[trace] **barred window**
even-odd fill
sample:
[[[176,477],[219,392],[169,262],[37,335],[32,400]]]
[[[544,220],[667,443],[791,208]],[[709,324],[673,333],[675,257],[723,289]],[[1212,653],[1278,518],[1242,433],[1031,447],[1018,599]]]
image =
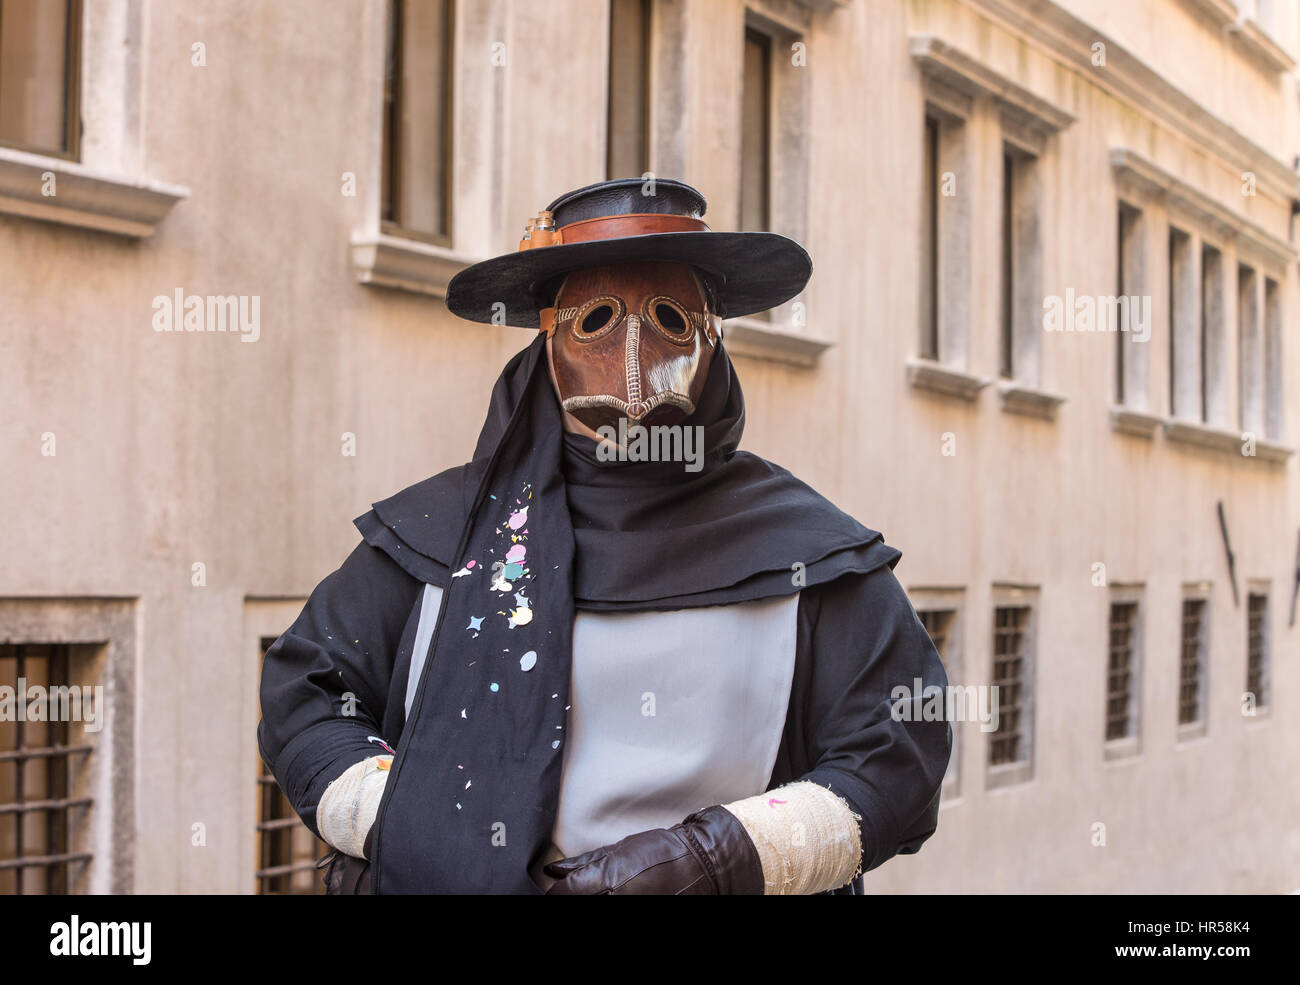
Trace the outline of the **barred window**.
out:
[[[1183,599],[1182,610],[1182,622],[1178,721],[1180,725],[1196,724],[1202,720],[1204,696],[1204,658],[1206,599]]]
[[[1251,593],[1248,599],[1247,679],[1246,691],[1254,696],[1254,707],[1258,709],[1267,707],[1269,701],[1267,616],[1268,606],[1268,595]]]
[[[995,609],[993,671],[993,685],[998,688],[999,706],[999,723],[993,736],[990,763],[995,765],[1028,761],[1026,726],[1028,692],[1025,686],[1028,674],[1028,657],[1026,633],[1030,611],[1029,606],[1000,606]]]
[[[81,0],[0,0],[0,145],[28,151],[76,159],[78,152],[79,120],[78,102],[81,23]]]
[[[1107,677],[1106,740],[1127,739],[1135,735],[1134,695],[1135,649],[1136,623],[1139,605],[1135,602],[1117,602],[1110,605],[1109,632],[1109,655]]]
[[[941,658],[947,667],[947,649],[949,633],[956,613],[950,610],[924,610],[917,613],[920,620],[934,644]]]
[[[258,792],[256,893],[261,894],[322,894],[324,890],[321,875],[316,868],[317,860],[330,851],[330,846],[316,837],[297,815],[275,779],[259,758],[257,764]],[[274,636],[261,639],[263,657],[275,640]]]
[[[0,894],[68,894],[84,889],[85,876],[94,853],[76,850],[87,825],[94,798],[78,795],[93,746],[79,737],[75,746],[68,714],[60,714],[52,690],[71,688],[72,647],[65,645],[0,645],[0,685],[12,688],[23,709],[0,720]]]
[[[956,664],[960,656],[954,652],[954,633],[957,611],[951,608],[918,610],[917,615],[936,648],[951,685],[960,676]],[[960,730],[953,725],[953,746],[943,782],[945,795],[956,796],[960,756],[959,752]]]

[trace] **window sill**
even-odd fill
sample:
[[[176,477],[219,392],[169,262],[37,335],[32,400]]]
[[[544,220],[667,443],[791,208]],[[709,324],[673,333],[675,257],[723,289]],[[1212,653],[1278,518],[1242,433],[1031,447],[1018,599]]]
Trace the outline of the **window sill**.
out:
[[[1285,463],[1294,453],[1294,448],[1275,441],[1257,438],[1255,447],[1256,457],[1271,463]]]
[[[1139,759],[1141,750],[1139,740],[1135,737],[1107,741],[1104,746],[1104,762],[1109,763],[1117,763],[1134,762]]]
[[[977,399],[981,390],[989,384],[991,380],[929,359],[913,358],[907,361],[906,366],[908,383],[913,387],[955,397],[972,402]]]
[[[807,368],[816,367],[821,355],[834,344],[829,340],[797,331],[783,325],[755,318],[737,318],[723,322],[723,340],[729,354],[785,363]]]
[[[0,147],[0,213],[15,215],[135,238],[149,237],[175,205],[190,195],[189,188],[145,179],[136,179],[99,173],[76,162]],[[47,173],[53,176],[55,195],[46,196],[42,193]]]
[[[1115,431],[1152,440],[1164,422],[1162,416],[1120,405],[1110,407],[1111,426]]]
[[[352,261],[360,283],[378,287],[387,287],[445,298],[447,286],[453,276],[478,260],[447,248],[404,237],[382,233],[355,234],[351,241]]]
[[[1057,409],[1067,398],[1013,381],[999,381],[998,388],[1002,402],[1002,409],[1008,412],[1050,421],[1054,420]]]
[[[1169,418],[1164,423],[1165,436],[1169,440],[1221,452],[1240,454],[1243,442],[1243,436],[1237,432],[1200,422],[1175,418]]]
[[[1011,763],[988,767],[986,778],[986,789],[990,790],[1025,784],[1032,780],[1032,764],[1027,761]]]
[[[1176,744],[1188,743],[1207,738],[1208,732],[1205,721],[1201,721],[1177,726]]]

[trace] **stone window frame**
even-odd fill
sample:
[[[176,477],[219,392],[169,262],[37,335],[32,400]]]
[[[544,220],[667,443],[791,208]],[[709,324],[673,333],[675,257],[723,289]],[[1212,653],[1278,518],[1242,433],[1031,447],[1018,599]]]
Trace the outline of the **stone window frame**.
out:
[[[1111,408],[1112,424],[1116,430],[1147,438],[1152,438],[1163,419],[1151,408],[1150,367],[1151,337],[1142,343],[1133,341],[1130,333],[1116,332],[1116,395]],[[1153,223],[1147,204],[1140,195],[1129,195],[1126,189],[1117,187],[1114,214],[1116,221],[1116,277],[1119,296],[1152,299],[1152,259],[1150,255]]]
[[[509,4],[504,0],[452,0],[453,43],[451,129],[458,137],[451,145],[449,212],[455,217],[447,246],[398,231],[382,220],[384,85],[389,0],[365,0],[358,63],[358,83],[368,95],[370,110],[366,115],[366,158],[356,171],[361,217],[349,240],[352,264],[358,283],[444,298],[450,278],[468,266],[497,252],[494,234],[506,182],[503,166],[483,167],[480,162],[504,160],[507,72],[487,57],[462,57],[463,51],[490,52],[492,44],[508,36]],[[463,126],[462,121],[471,110],[464,95],[468,93],[483,101],[474,110],[477,125]]]
[[[1143,686],[1146,658],[1146,624],[1147,610],[1144,584],[1115,584],[1111,585],[1107,606],[1107,674],[1109,674],[1109,640],[1111,607],[1118,604],[1131,604],[1136,606],[1130,646],[1131,651],[1130,666],[1130,707],[1131,735],[1109,740],[1105,734],[1105,716],[1103,716],[1103,758],[1106,763],[1135,759],[1141,755],[1144,718],[1142,713],[1144,691]],[[1103,708],[1109,700],[1109,686],[1103,693]]]
[[[997,733],[989,733],[990,741],[984,744],[986,754],[984,775],[985,789],[991,791],[1023,785],[1034,781],[1037,723],[1038,638],[1041,615],[1041,590],[1036,586],[1004,584],[993,585],[989,606],[990,615],[995,614],[997,609],[1007,607],[1021,607],[1029,609],[1023,632],[1024,639],[1023,658],[1025,662],[1021,686],[1025,697],[1022,703],[1024,758],[1011,763],[995,764],[991,763],[992,739]],[[995,658],[991,641],[996,621],[990,620],[990,644],[988,670],[992,686],[993,662]]]
[[[791,44],[806,42],[814,27],[813,16],[840,5],[832,2],[783,3],[778,0],[750,0],[744,5],[743,29],[733,41],[742,45],[746,30],[768,35],[772,43],[769,136],[770,155],[769,188],[781,190],[769,198],[769,230],[804,244],[807,240],[811,166],[810,109],[812,85],[806,74],[815,69],[791,64]],[[809,329],[804,298],[801,294],[766,313],[724,320],[723,331],[729,353],[808,368],[816,367],[822,354],[834,344],[832,338]],[[665,88],[665,72],[657,74],[657,91]],[[673,155],[652,154],[652,161],[673,160]]]
[[[79,63],[73,73],[80,87],[75,100],[80,112],[76,158],[0,147],[0,214],[8,214],[137,239],[150,237],[177,204],[191,195],[188,188],[144,176],[144,57],[142,53],[147,17],[145,0],[98,0],[80,5]]]
[[[261,761],[256,735],[260,714],[260,685],[263,654],[262,641],[267,638],[278,638],[296,621],[307,601],[306,597],[248,596],[244,598],[242,634],[241,662],[248,698],[240,707],[238,750],[239,762],[250,766]],[[235,858],[242,860],[236,891],[246,895],[257,895],[257,820],[259,812],[258,789],[255,776],[247,775],[248,782],[241,785],[238,822],[235,838]]]
[[[1163,230],[1177,230],[1190,238],[1185,280],[1190,308],[1179,320],[1171,304],[1166,323],[1180,337],[1183,356],[1178,357],[1179,339],[1166,338],[1173,346],[1172,358],[1187,358],[1179,380],[1170,365],[1169,405],[1163,417],[1153,411],[1122,414],[1111,408],[1114,429],[1149,435],[1162,428],[1166,439],[1186,446],[1241,457],[1245,435],[1227,419],[1234,404],[1239,404],[1237,353],[1239,333],[1235,278],[1225,274],[1221,292],[1224,309],[1220,335],[1214,341],[1221,355],[1212,391],[1215,401],[1209,410],[1216,423],[1204,419],[1201,391],[1201,323],[1202,243],[1215,247],[1225,263],[1235,254],[1237,263],[1249,265],[1282,288],[1300,255],[1291,245],[1129,147],[1113,147],[1109,155],[1118,191],[1126,200],[1145,208],[1144,202],[1157,205],[1167,214]],[[1285,463],[1295,450],[1279,437],[1256,435],[1256,459],[1273,465]],[[1275,386],[1276,421],[1280,424],[1286,414],[1280,373]],[[1174,290],[1173,269],[1165,268],[1165,289]],[[1180,387],[1185,396],[1180,406],[1173,398]],[[1164,233],[1165,257],[1168,262],[1169,232]],[[1286,327],[1279,317],[1276,332],[1283,333]]]
[[[1261,670],[1263,701],[1256,700],[1255,715],[1247,718],[1247,723],[1264,722],[1271,718],[1276,699],[1274,680],[1276,651],[1273,627],[1274,611],[1272,585],[1269,579],[1248,579],[1245,590],[1246,604],[1243,608],[1246,619],[1245,669],[1247,678],[1243,683],[1243,694],[1250,670],[1250,643],[1249,638],[1250,600],[1258,596],[1264,598],[1262,633],[1262,666]]]
[[[1207,737],[1209,712],[1211,707],[1210,690],[1213,679],[1211,672],[1213,598],[1212,583],[1204,581],[1184,584],[1178,598],[1179,602],[1177,632],[1178,649],[1174,717],[1177,745]],[[1202,611],[1198,671],[1199,675],[1198,686],[1199,719],[1186,723],[1179,722],[1181,699],[1184,604],[1189,601],[1199,601],[1203,603]]]
[[[936,121],[938,148],[933,163],[939,188],[945,172],[951,171],[959,182],[959,193],[947,200],[936,187],[934,200],[924,212],[934,211],[934,244],[928,244],[931,257],[922,257],[923,266],[935,265],[935,296],[933,317],[937,328],[937,351],[930,355],[922,345],[906,365],[910,385],[973,402],[991,379],[970,371],[972,276],[971,262],[972,238],[971,194],[961,194],[961,188],[969,182],[973,138],[971,121],[975,111],[975,98],[933,75],[923,74],[924,119]],[[930,310],[924,298],[920,307],[923,323]],[[928,174],[921,195],[931,196]]]
[[[908,589],[909,599],[918,615],[923,612],[951,613],[945,645],[940,649],[940,656],[949,684],[965,686],[966,664],[965,623],[965,589],[958,587],[921,587]],[[968,722],[951,722],[953,741],[950,760],[941,785],[941,804],[960,800],[962,794],[962,753],[966,744],[962,737]]]
[[[931,33],[912,34],[909,43],[912,58],[922,76],[925,101],[935,101],[944,91],[953,92],[971,103],[970,115],[996,114],[999,152],[1008,145],[1037,159],[1041,202],[1049,200],[1052,192],[1047,171],[1055,157],[1055,137],[1076,120],[1073,114],[985,63],[980,58]],[[1039,314],[1036,302],[1034,316],[1023,312],[1021,337],[1023,373],[1017,379],[999,379],[997,388],[1004,411],[1052,421],[1065,398],[1040,387],[1042,354],[1037,329],[1030,338],[1029,326]],[[938,361],[915,358],[907,360],[907,375],[910,385],[972,401],[991,380],[971,371],[971,367],[957,368]],[[1051,261],[1039,251],[1031,251],[1040,286]],[[991,148],[971,146],[970,154],[988,154]],[[955,108],[948,100],[946,108]],[[1047,245],[1039,235],[1039,244]]]
[[[136,670],[141,654],[136,600],[127,598],[0,597],[0,642],[11,644],[64,644],[93,651],[89,659],[102,678],[89,684],[104,684],[104,727],[89,739],[95,748],[88,758],[87,792],[95,799],[85,836],[94,855],[84,884],[91,895],[129,894],[134,891],[135,815],[134,807]]]

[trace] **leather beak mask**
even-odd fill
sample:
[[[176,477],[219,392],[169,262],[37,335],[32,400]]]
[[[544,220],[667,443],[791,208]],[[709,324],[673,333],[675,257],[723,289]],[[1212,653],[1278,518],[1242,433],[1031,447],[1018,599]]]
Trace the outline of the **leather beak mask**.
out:
[[[720,332],[720,317],[710,312],[706,292],[696,272],[688,264],[648,261],[582,269],[567,275],[557,295],[550,327],[543,311],[543,328],[551,331],[550,352],[556,387],[563,409],[595,431],[604,426],[618,427],[619,418],[627,418],[628,427],[677,424],[693,413],[701,395]]]

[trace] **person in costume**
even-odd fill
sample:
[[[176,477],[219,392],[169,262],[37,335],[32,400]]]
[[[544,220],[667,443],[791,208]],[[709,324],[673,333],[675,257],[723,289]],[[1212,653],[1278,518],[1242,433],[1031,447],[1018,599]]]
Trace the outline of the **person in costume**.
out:
[[[518,251],[465,268],[448,285],[447,306],[462,319],[538,329],[534,341],[510,360],[495,385],[473,458],[381,501],[356,521],[363,542],[312,593],[299,618],[267,652],[262,676],[259,751],[304,823],[337,850],[324,877],[331,893],[770,894],[862,891],[861,873],[918,848],[933,833],[952,739],[949,725],[899,708],[948,685],[939,657],[892,571],[901,553],[783,469],[738,448],[744,424],[744,396],[722,340],[721,320],[765,311],[798,295],[811,275],[811,260],[798,243],[773,233],[709,231],[703,196],[681,181],[606,181],[561,196],[531,222]]]

